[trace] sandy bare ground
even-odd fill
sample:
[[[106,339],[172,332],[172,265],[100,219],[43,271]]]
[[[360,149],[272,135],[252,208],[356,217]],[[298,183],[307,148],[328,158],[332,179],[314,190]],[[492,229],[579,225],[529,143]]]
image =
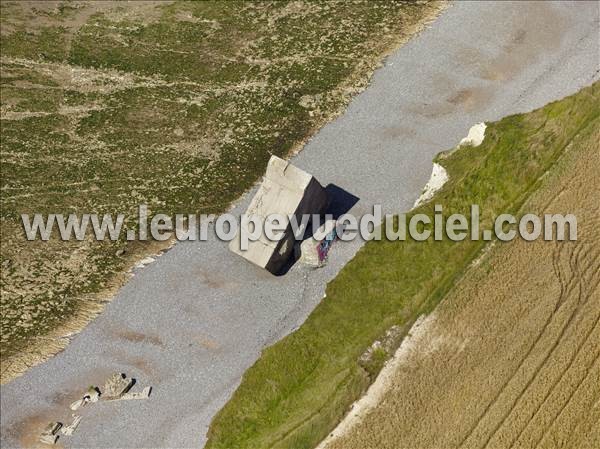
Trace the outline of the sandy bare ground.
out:
[[[598,203],[600,154],[597,143],[600,139],[600,123],[596,123],[594,132],[576,141],[525,208],[536,213],[574,213],[578,219],[578,242],[529,242],[519,239],[504,245],[497,245],[472,267],[430,317],[416,325],[414,331],[368,392],[331,436],[320,446],[330,448],[510,448],[600,448],[600,244],[600,208]]]

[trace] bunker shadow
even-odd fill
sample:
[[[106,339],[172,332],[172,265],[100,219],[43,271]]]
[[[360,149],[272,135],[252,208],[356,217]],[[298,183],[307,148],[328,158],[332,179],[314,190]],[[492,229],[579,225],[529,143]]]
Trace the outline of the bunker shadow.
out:
[[[331,215],[336,221],[343,215],[349,212],[360,199],[356,196],[342,188],[334,184],[328,184],[325,188],[328,198],[328,205],[323,213],[319,214],[319,223],[323,224],[327,215]],[[294,250],[291,257],[281,269],[273,275],[277,276],[284,276],[296,263],[300,256],[300,250]],[[295,245],[298,246],[305,240],[313,236],[312,219],[308,224],[301,242],[296,240]]]

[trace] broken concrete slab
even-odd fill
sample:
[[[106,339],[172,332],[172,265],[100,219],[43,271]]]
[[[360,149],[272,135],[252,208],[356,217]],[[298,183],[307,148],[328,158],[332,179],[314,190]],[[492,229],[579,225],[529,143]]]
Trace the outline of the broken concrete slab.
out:
[[[299,258],[300,262],[306,265],[314,267],[321,267],[325,265],[331,245],[337,237],[337,232],[336,228],[337,224],[336,220],[327,220],[324,224],[320,226],[313,236],[303,241],[300,245],[300,253]]]
[[[97,402],[100,398],[111,401],[145,399],[149,397],[152,390],[152,386],[148,386],[139,392],[131,392],[129,391],[135,382],[133,378],[127,378],[125,374],[119,373],[115,373],[106,380],[102,394],[97,387],[90,386],[82,398],[70,404],[70,408],[74,410],[93,402]],[[55,445],[59,437],[59,431],[66,436],[72,435],[78,427],[83,417],[72,414],[73,420],[68,426],[63,426],[62,422],[53,422],[49,423],[40,435],[39,440],[42,444]]]
[[[108,378],[102,391],[101,398],[104,400],[111,400],[119,398],[130,389],[134,382],[133,378],[127,378],[125,374],[119,373],[115,373],[110,377]]]
[[[59,437],[58,435],[44,434],[42,434],[39,439],[40,442],[44,444],[51,445],[55,445]]]
[[[81,399],[75,401],[70,404],[70,409],[74,411],[78,409],[83,406],[87,405],[89,403],[97,402],[100,396],[100,392],[98,388],[91,386]]]
[[[75,415],[71,415],[73,416],[73,420],[70,425],[61,428],[61,433],[68,436],[72,435],[79,425],[83,417]]]
[[[86,404],[86,402],[84,398],[83,398],[75,401],[70,404],[69,408],[74,411],[78,410],[78,409]]]
[[[100,390],[96,387],[91,387],[89,388],[87,394],[83,397],[88,399],[87,400],[87,401],[93,403],[98,401],[100,397]]]
[[[50,422],[41,434],[39,440],[42,443],[52,445],[56,444],[59,437],[58,433],[63,424],[59,422]]]
[[[147,386],[140,392],[128,392],[122,395],[119,399],[120,400],[134,400],[145,399],[149,397],[152,389],[152,387],[148,386]]]
[[[295,216],[298,223],[301,223],[301,217],[305,214],[322,214],[328,206],[328,196],[326,190],[313,176],[278,157],[272,156],[268,163],[266,172],[262,183],[246,211],[246,216],[254,216],[263,221],[269,216],[275,214],[286,217],[281,227],[285,226],[283,237],[277,241],[271,241],[262,233],[258,240],[249,242],[246,250],[242,249],[239,230],[235,238],[231,241],[229,246],[230,250],[262,268],[266,269],[272,273],[277,274],[288,261],[294,249],[295,237],[289,220],[289,216]],[[241,227],[249,234],[248,223],[242,223]]]

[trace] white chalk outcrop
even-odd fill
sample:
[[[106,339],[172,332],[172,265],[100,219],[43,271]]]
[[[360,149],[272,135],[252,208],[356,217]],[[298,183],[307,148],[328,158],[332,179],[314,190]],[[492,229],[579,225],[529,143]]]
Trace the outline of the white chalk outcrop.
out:
[[[444,167],[434,162],[431,176],[420,197],[414,202],[413,209],[429,201],[438,190],[448,181],[449,177]],[[483,121],[472,126],[469,131],[467,136],[460,141],[458,147],[465,146],[471,146],[476,147],[482,144],[485,137],[486,124]]]
[[[465,146],[465,145],[477,147],[483,142],[485,135],[486,125],[484,122],[480,122],[471,127],[469,131],[467,136],[460,141],[459,146]]]
[[[413,209],[425,203],[430,200],[439,189],[448,181],[449,177],[444,167],[437,163],[434,163],[433,166],[432,173],[429,180],[425,186],[423,192],[419,198],[414,202]]]

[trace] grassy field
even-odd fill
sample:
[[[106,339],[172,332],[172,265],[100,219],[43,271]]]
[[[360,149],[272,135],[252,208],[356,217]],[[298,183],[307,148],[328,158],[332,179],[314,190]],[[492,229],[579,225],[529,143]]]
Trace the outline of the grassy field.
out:
[[[349,420],[354,425],[326,445],[326,449],[405,448],[510,448],[595,448],[600,447],[600,246],[600,182],[597,173],[600,162],[600,119],[596,117],[571,140],[564,154],[521,209],[530,213],[573,214],[577,217],[578,239],[572,242],[515,240],[507,244],[494,246],[470,268],[439,305],[404,343],[391,364],[387,387],[377,393],[380,399],[378,406],[368,408],[356,419],[354,409]],[[571,108],[567,107],[559,114],[568,123]]]
[[[255,182],[272,154],[284,156],[298,148],[319,126],[343,110],[351,96],[366,86],[370,75],[385,54],[408,38],[439,10],[442,3],[416,2],[132,2],[122,3],[73,1],[1,2],[1,233],[2,298],[1,339],[2,378],[3,382],[67,344],[62,336],[84,325],[125,278],[123,273],[136,260],[166,246],[162,243],[72,241],[26,242],[20,220],[21,213],[121,213],[134,217],[137,205],[147,203],[153,213],[215,213],[223,210]],[[125,225],[134,229],[133,219]]]
[[[208,448],[260,448],[273,447],[307,448],[316,446],[335,426],[374,378],[385,359],[380,355],[367,364],[358,361],[375,340],[383,340],[387,330],[396,325],[406,331],[420,314],[431,312],[462,276],[486,243],[482,241],[444,241],[369,242],[327,287],[326,299],[318,306],[299,330],[264,351],[260,359],[245,374],[241,384],[230,401],[215,418],[209,431]],[[451,179],[436,196],[436,203],[444,205],[444,216],[454,213],[469,214],[471,204],[479,204],[482,211],[482,229],[490,228],[491,217],[501,213],[517,214],[525,201],[540,185],[543,177],[575,140],[597,128],[600,112],[600,85],[596,84],[572,96],[528,114],[511,116],[488,126],[484,143],[478,147],[469,147],[439,155],[437,161],[447,168]],[[433,215],[433,205],[427,204],[414,211]]]

